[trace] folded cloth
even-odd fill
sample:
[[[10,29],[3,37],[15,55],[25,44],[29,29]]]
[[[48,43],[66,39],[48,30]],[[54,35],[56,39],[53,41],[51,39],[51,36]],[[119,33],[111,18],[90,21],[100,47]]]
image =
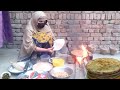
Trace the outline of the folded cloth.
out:
[[[0,11],[0,49],[3,45],[3,29],[2,16],[2,11]]]

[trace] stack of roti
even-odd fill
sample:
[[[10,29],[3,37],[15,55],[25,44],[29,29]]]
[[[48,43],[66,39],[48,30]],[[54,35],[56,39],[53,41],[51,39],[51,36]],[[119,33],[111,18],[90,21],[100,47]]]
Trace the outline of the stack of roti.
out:
[[[91,61],[86,65],[87,73],[87,78],[90,79],[120,79],[120,61],[116,59],[110,58],[98,58],[96,59],[95,59]]]

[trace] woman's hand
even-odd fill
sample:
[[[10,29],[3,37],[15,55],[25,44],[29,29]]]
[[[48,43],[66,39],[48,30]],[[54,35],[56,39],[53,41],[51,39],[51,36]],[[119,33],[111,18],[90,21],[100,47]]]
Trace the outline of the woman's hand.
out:
[[[51,47],[53,48],[48,48],[48,52],[53,53],[54,52],[53,49],[55,48]]]
[[[53,46],[52,48],[48,48],[48,49],[36,47],[36,50],[34,51],[41,52],[48,52],[53,53],[54,51],[53,50]]]

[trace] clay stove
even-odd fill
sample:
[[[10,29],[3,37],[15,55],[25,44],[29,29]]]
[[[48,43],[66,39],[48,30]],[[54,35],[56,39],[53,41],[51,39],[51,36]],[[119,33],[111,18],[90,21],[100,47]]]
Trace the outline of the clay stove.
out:
[[[84,76],[86,79],[86,72],[87,74],[86,69],[86,65],[89,61],[93,59],[92,53],[88,51],[86,47],[83,45],[81,45],[81,49],[79,50],[74,50],[71,52],[73,59],[74,61],[75,59],[75,62],[79,64],[80,71]]]

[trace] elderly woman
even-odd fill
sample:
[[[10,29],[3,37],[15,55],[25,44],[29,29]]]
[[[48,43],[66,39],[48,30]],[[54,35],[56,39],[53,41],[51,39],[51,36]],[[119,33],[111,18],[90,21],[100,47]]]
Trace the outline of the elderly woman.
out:
[[[20,61],[27,60],[32,60],[32,59],[36,60],[38,58],[46,57],[50,58],[52,53],[53,53],[53,47],[52,49],[53,43],[53,42],[55,38],[51,29],[48,23],[46,14],[45,13],[41,11],[38,11],[34,13],[27,26],[26,27],[25,31],[24,32],[23,39],[23,43],[21,47],[21,50],[20,51],[18,60]]]

